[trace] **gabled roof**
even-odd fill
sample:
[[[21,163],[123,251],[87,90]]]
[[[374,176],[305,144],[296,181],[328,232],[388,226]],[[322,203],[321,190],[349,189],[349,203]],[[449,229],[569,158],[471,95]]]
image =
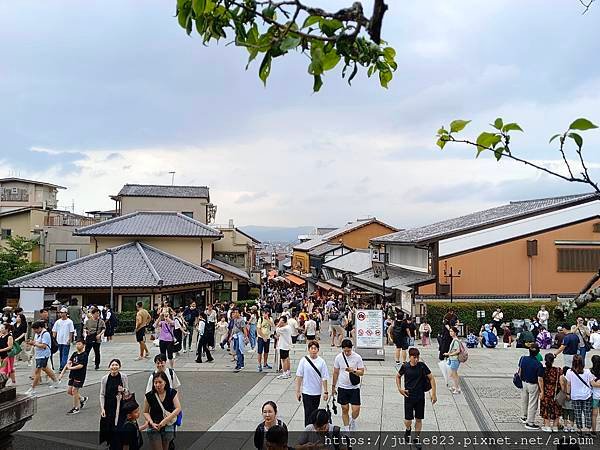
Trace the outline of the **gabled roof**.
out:
[[[249,275],[243,270],[214,258],[210,260],[203,263],[204,266],[210,266],[214,267],[214,270],[218,271],[224,271],[230,274],[242,279],[249,280]]]
[[[11,287],[52,288],[110,288],[111,252],[114,252],[114,288],[120,288],[147,287],[148,288],[190,285],[217,281],[222,278],[219,274],[193,264],[146,244],[138,242],[134,242],[87,256],[12,280],[7,283]]]
[[[258,240],[245,232],[239,228],[235,227],[235,230],[241,234],[252,240],[253,242],[257,244],[261,244],[261,241]]]
[[[6,183],[9,182],[20,182],[37,185],[53,187],[57,189],[66,189],[66,187],[50,183],[26,179],[15,177],[10,177],[6,178],[0,178],[0,184]]]
[[[205,186],[182,186],[160,185],[125,184],[118,194],[117,197],[164,197],[187,198],[204,198],[209,199],[209,188]]]
[[[336,250],[340,248],[348,248],[341,244],[336,244],[324,243],[322,244],[321,244],[309,251],[309,255],[312,256],[318,257],[323,256],[332,251]],[[349,247],[348,250],[350,250]]]
[[[296,250],[310,251],[316,247],[331,240],[342,236],[348,233],[373,223],[377,223],[381,225],[389,228],[392,230],[397,230],[397,229],[374,218],[368,219],[361,219],[354,222],[350,222],[343,226],[332,231],[310,240],[299,244],[293,247]]]
[[[423,244],[490,227],[561,209],[596,200],[600,198],[596,193],[574,195],[512,202],[508,204],[425,226],[397,232],[372,239],[372,243],[390,243]]]
[[[20,208],[12,209],[0,212],[0,217],[8,216],[16,214],[18,214],[30,211],[34,209],[38,209],[39,208],[29,207],[22,207],[24,208]]]
[[[92,225],[76,229],[73,235],[82,236],[120,236],[153,237],[202,237],[219,238],[223,236],[221,232],[196,220],[177,212],[141,211],[114,218]]]
[[[355,274],[363,272],[371,268],[372,266],[372,258],[369,251],[361,250],[356,250],[341,256],[340,256],[325,263],[323,266],[329,268],[338,270],[344,272],[349,272]]]
[[[387,266],[388,278],[385,282],[386,289],[397,289],[405,291],[409,291],[415,286],[422,284],[428,284],[428,282],[435,279],[434,275],[424,272],[419,272],[406,269]],[[381,277],[375,277],[374,270],[370,269],[362,273],[353,276],[351,283],[359,287],[368,286],[374,286],[381,292],[383,285]]]

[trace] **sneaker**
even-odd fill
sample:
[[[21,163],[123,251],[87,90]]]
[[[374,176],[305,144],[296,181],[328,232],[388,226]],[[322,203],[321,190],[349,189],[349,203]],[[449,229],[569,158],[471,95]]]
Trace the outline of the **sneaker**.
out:
[[[32,388],[29,388],[25,393],[25,395],[29,395],[34,396],[38,393]]]
[[[283,373],[281,374],[275,378],[279,379],[287,379],[291,377],[285,373]]]
[[[89,397],[85,396],[80,399],[80,409],[83,409],[85,405],[86,402],[88,401]]]
[[[538,425],[529,423],[526,423],[525,426],[526,429],[533,430],[538,430],[541,428]]]
[[[261,370],[263,370],[261,365],[258,365],[257,368],[257,372],[259,372],[259,373],[263,371]]]
[[[97,370],[95,371],[99,370],[99,366],[95,366],[94,370]]]
[[[182,352],[184,353],[187,353],[187,350],[185,349],[184,348]]]
[[[559,432],[559,431],[558,427],[553,427],[552,426],[551,431],[555,433]]]
[[[356,422],[354,418],[350,417],[349,428],[348,432],[349,431],[353,432],[356,431],[357,427],[356,426]]]
[[[264,364],[263,368],[266,369],[273,369],[273,367],[268,364]]]
[[[80,411],[81,410],[77,408],[73,408],[67,412],[67,415],[71,415],[78,414]]]
[[[57,382],[51,383],[53,382],[49,382],[48,384],[48,388],[53,389],[58,387],[59,383]]]
[[[523,424],[526,424],[527,422],[527,417],[521,417],[520,419]]]
[[[542,426],[541,429],[541,431],[546,432],[552,432],[552,428],[547,426]]]
[[[233,372],[235,373],[239,373],[241,370],[241,368],[234,368]]]
[[[144,359],[144,357],[141,357],[139,356],[135,358],[134,361],[139,361]]]

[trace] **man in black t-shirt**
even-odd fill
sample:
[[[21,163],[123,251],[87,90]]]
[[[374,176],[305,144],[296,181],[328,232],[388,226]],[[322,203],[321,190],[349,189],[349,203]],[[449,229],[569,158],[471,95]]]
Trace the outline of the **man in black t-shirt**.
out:
[[[419,361],[420,353],[418,349],[413,347],[409,349],[409,362],[403,364],[400,368],[396,377],[396,383],[400,394],[404,396],[404,408],[405,414],[404,421],[406,429],[405,432],[405,437],[407,441],[410,439],[413,420],[415,420],[415,427],[417,446],[419,442],[419,437],[422,427],[422,419],[424,418],[425,402],[425,393],[428,389],[428,384],[430,384],[431,398],[432,405],[437,402],[435,380],[430,370],[425,363]],[[402,386],[402,378],[404,378],[404,389]]]

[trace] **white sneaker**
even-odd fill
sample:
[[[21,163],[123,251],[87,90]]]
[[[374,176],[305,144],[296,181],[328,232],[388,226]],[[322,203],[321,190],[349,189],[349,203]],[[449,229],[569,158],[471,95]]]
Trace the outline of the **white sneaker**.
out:
[[[545,426],[541,427],[541,429],[543,432],[552,432],[552,431],[551,427]]]
[[[186,353],[187,353],[187,349],[186,351],[185,349],[181,352]]]
[[[351,416],[350,418],[349,427],[349,431],[353,432],[357,430],[356,421]]]
[[[552,427],[552,432],[556,433],[560,431],[559,430],[558,427]]]
[[[25,393],[25,395],[29,395],[34,396],[37,394],[35,390],[33,388],[29,388]]]

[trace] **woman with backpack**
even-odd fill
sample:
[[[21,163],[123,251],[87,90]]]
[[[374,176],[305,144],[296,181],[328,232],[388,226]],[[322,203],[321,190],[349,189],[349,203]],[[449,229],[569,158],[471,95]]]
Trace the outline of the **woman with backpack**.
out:
[[[460,352],[461,348],[461,343],[458,337],[458,331],[456,327],[451,327],[449,331],[450,333],[451,341],[449,349],[450,350],[443,355],[448,357],[448,365],[450,369],[449,378],[453,381],[454,387],[450,388],[450,391],[454,394],[460,394],[461,390],[459,386],[459,381],[458,370],[460,363],[458,356]]]
[[[277,411],[278,411],[276,403],[272,401],[266,401],[261,408],[263,420],[257,427],[254,434],[254,445],[257,450],[265,450],[266,448],[265,436],[267,431],[274,426],[278,426],[282,427],[287,431],[286,424],[281,419],[277,418]]]

